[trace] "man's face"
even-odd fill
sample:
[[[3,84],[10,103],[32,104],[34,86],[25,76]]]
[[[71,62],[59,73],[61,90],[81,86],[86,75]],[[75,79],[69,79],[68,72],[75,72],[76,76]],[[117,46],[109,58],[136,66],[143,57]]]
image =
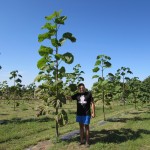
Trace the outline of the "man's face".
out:
[[[80,86],[79,88],[79,92],[82,93],[86,92],[85,91],[85,87],[84,86]]]

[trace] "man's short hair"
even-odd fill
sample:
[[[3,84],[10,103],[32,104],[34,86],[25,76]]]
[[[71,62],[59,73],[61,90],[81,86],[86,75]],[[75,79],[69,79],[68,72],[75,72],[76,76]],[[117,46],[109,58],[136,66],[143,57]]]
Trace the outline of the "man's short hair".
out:
[[[79,89],[80,86],[84,86],[84,87],[86,86],[82,83],[81,82],[78,86]]]

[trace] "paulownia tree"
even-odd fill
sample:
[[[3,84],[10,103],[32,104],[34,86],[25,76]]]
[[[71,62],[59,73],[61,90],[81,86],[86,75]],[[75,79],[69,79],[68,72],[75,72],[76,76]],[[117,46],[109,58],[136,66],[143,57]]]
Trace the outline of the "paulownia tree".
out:
[[[30,84],[25,87],[26,86],[22,87],[23,97],[22,96],[23,99],[23,103],[24,101],[25,100],[29,100],[27,101],[35,99],[34,98],[34,94],[36,87],[35,83],[32,83]]]
[[[125,103],[126,99],[125,101],[126,95],[126,90],[125,92],[126,88],[125,90],[126,83],[125,85],[126,81],[128,81],[130,78],[126,75],[131,74],[133,74],[131,70],[129,69],[131,68],[125,67],[120,67],[122,68],[118,69],[116,75],[115,73],[116,77],[120,80],[120,85],[122,89],[121,103],[122,101],[125,107]]]
[[[131,78],[128,82],[129,89],[130,93],[133,97],[133,101],[132,101],[135,105],[135,110],[137,107],[138,99],[140,94],[141,82],[142,81],[138,80],[138,77],[133,77],[135,78]]]
[[[17,70],[10,72],[11,77],[10,75],[9,79],[12,80],[13,80],[14,84],[14,85],[10,87],[10,92],[12,96],[12,98],[14,101],[14,111],[16,107],[17,106],[19,105],[18,101],[16,104],[16,100],[19,99],[20,99],[21,95],[21,91],[22,83],[21,85],[22,79],[21,81],[22,76],[18,73],[18,70]]]
[[[52,105],[55,109],[56,132],[56,137],[60,136],[59,135],[58,129],[59,125],[59,123],[65,124],[66,122],[65,118],[67,118],[65,110],[62,109],[62,104],[66,102],[66,98],[64,92],[64,82],[66,75],[66,71],[65,67],[61,65],[62,61],[64,65],[67,64],[72,64],[74,59],[74,57],[71,53],[67,52],[63,53],[60,53],[59,48],[62,47],[63,43],[67,40],[71,41],[72,42],[76,42],[76,38],[74,37],[72,33],[68,32],[63,33],[61,37],[58,33],[58,32],[62,24],[63,26],[67,17],[65,16],[61,16],[61,11],[57,12],[56,10],[54,13],[50,15],[45,17],[46,21],[47,21],[43,27],[41,28],[46,30],[46,32],[42,34],[39,34],[38,39],[39,42],[43,42],[43,41],[47,40],[50,45],[46,46],[42,45],[41,46],[38,52],[41,57],[41,59],[37,62],[37,66],[40,71],[38,75],[35,80],[39,82],[42,81],[42,86],[41,84],[40,89],[42,89],[44,94],[42,98],[47,106]]]
[[[111,67],[111,63],[108,61],[112,59],[108,56],[104,55],[98,55],[97,58],[94,69],[93,68],[93,72],[97,72],[101,70],[101,74],[99,75],[94,75],[93,78],[98,78],[98,82],[97,85],[99,88],[98,87],[100,94],[101,92],[102,99],[103,107],[104,121],[105,119],[105,94],[107,93],[105,93],[107,90],[106,91],[107,87],[106,89],[108,82],[109,81],[105,79],[104,75],[104,71],[106,68],[110,68]]]
[[[9,102],[9,89],[7,81],[2,81],[4,82],[0,83],[0,99],[4,99],[5,100],[4,103],[7,99],[7,105]]]
[[[140,100],[142,103],[142,107],[144,103],[149,103],[150,101],[150,76],[147,77],[147,78],[143,80],[141,85],[140,92],[141,90],[140,95]]]

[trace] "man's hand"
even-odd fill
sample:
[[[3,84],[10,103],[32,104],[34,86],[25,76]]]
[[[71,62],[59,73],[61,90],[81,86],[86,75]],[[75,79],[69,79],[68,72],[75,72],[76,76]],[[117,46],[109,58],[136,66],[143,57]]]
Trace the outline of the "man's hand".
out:
[[[95,113],[93,113],[91,115],[93,119],[95,117]]]

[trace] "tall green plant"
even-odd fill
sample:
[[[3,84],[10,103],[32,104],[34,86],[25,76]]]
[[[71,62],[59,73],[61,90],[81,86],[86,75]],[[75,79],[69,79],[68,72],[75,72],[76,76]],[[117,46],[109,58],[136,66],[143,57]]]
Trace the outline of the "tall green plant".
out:
[[[126,75],[131,74],[133,74],[131,70],[129,69],[131,68],[125,67],[120,67],[122,68],[118,69],[116,74],[115,74],[118,78],[119,79],[121,84],[120,84],[122,88],[122,93],[121,102],[123,102],[124,104],[125,107],[125,101],[126,96],[125,91],[126,93],[125,88],[125,82],[129,80],[130,78]]]
[[[106,80],[105,79],[104,75],[104,71],[106,68],[110,68],[111,67],[111,63],[108,61],[112,59],[108,56],[104,55],[98,55],[97,58],[94,69],[93,68],[93,72],[96,72],[101,71],[101,74],[99,75],[94,75],[93,78],[98,78],[98,86],[100,87],[102,94],[103,109],[104,119],[105,121],[105,88],[107,85],[108,81]]]
[[[0,83],[0,95],[1,99],[8,100],[8,104],[9,102],[9,94],[8,96],[9,92],[9,89],[7,81],[2,81],[4,82]]]
[[[22,88],[23,98],[22,96],[23,99],[23,103],[24,101],[25,100],[29,100],[27,101],[35,99],[34,98],[34,94],[36,87],[35,83],[32,83],[30,84],[25,87],[24,85]]]
[[[147,78],[143,80],[141,85],[140,92],[141,90],[140,96],[140,100],[142,103],[142,105],[147,102],[148,104],[150,101],[150,76],[147,77]]]
[[[64,110],[59,111],[59,110],[62,106],[62,105],[66,100],[63,89],[64,89],[64,79],[66,76],[66,70],[64,66],[61,66],[61,62],[63,62],[63,64],[69,64],[73,63],[74,57],[71,53],[67,52],[62,54],[59,52],[59,48],[62,47],[63,43],[67,40],[69,40],[72,42],[76,42],[76,38],[74,37],[72,33],[68,32],[65,33],[61,36],[59,36],[58,32],[62,24],[63,26],[67,17],[65,16],[61,16],[61,11],[57,12],[55,11],[54,13],[49,16],[46,16],[45,18],[47,22],[46,23],[42,28],[47,30],[44,34],[39,34],[38,39],[39,42],[44,42],[42,41],[47,40],[50,45],[48,46],[41,45],[40,49],[38,51],[41,57],[41,58],[37,63],[37,67],[41,70],[35,80],[40,82],[41,81],[43,82],[41,86],[40,86],[45,92],[46,96],[43,98],[47,105],[52,105],[55,109],[56,130],[56,137],[58,137],[59,136],[58,127],[60,119],[61,119],[66,115]],[[65,124],[65,121],[63,121],[63,124]]]
[[[16,109],[16,105],[20,104],[18,103],[16,103],[16,99],[20,98],[21,94],[21,90],[22,84],[21,85],[22,79],[21,81],[22,76],[18,73],[18,70],[17,70],[10,72],[11,77],[10,75],[9,79],[12,80],[13,80],[14,84],[14,85],[10,87],[10,91],[13,96],[12,98],[14,101],[14,111]]]
[[[137,107],[138,99],[140,94],[141,82],[142,81],[138,80],[138,77],[133,77],[135,78],[131,78],[128,82],[129,89],[131,94],[132,95],[134,100],[133,99],[133,103],[135,104],[135,110]]]

